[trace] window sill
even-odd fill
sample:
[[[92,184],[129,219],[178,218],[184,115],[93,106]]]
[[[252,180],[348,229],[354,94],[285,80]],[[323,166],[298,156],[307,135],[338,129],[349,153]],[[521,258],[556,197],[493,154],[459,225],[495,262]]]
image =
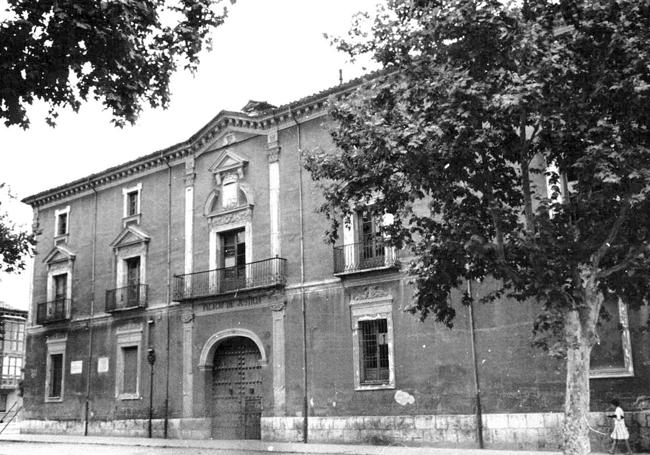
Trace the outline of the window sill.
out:
[[[59,403],[63,402],[63,397],[46,397],[44,401],[46,402],[44,403]]]
[[[141,398],[142,397],[138,394],[119,394],[117,398],[119,400],[125,401],[132,400],[140,400]]]
[[[590,370],[589,378],[592,379],[621,378],[628,377],[634,377],[634,372],[626,368],[604,368],[600,369],[594,369]]]
[[[141,213],[137,213],[139,214],[130,215],[130,216],[123,217],[123,227],[125,227],[129,225],[130,224],[135,224],[139,225],[141,222]]]
[[[55,246],[60,244],[67,243],[68,243],[68,240],[69,234],[68,233],[64,234],[56,235],[54,238],[54,242]]]
[[[355,387],[355,391],[362,391],[383,390],[390,390],[395,389],[395,385],[393,384],[362,384]]]

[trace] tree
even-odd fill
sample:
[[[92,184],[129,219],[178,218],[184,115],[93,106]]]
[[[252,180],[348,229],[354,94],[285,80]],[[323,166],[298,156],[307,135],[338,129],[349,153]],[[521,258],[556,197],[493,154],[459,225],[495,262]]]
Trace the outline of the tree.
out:
[[[113,115],[113,123],[122,127],[126,122],[134,123],[144,103],[148,102],[152,107],[166,107],[169,101],[169,80],[180,64],[193,71],[197,67],[199,52],[210,43],[208,33],[225,19],[227,9],[216,10],[221,0],[38,0],[8,0],[8,7],[0,24],[0,73],[2,77],[0,88],[0,118],[8,125],[18,125],[26,129],[29,124],[26,108],[36,100],[43,100],[49,104],[48,122],[52,124],[61,108],[70,107],[75,111],[90,97],[99,100]]]
[[[17,227],[9,220],[6,212],[0,210],[0,272],[12,273],[22,271],[25,267],[25,260],[27,256],[31,255],[36,244],[34,233],[29,233]],[[0,183],[0,188],[6,196],[1,199],[7,200],[15,197],[5,188],[5,184]]]
[[[515,5],[495,0],[390,0],[371,22],[357,21],[347,39],[336,39],[337,46],[354,57],[368,52],[385,68],[362,84],[353,94],[332,105],[334,153],[314,152],[306,161],[307,170],[324,186],[325,202],[322,208],[331,221],[330,238],[335,238],[338,227],[360,204],[377,217],[389,212],[395,221],[382,229],[396,246],[408,246],[417,258],[408,266],[417,288],[411,310],[423,319],[430,316],[451,327],[456,313],[448,295],[467,280],[492,279],[501,286],[481,300],[491,302],[504,296],[535,303],[539,310],[533,325],[535,344],[566,359],[567,373],[565,404],[564,453],[589,454],[588,430],[590,353],[598,338],[598,320],[605,316],[604,299],[621,299],[632,307],[646,300],[649,292],[650,250],[648,235],[650,207],[650,119],[647,107],[650,100],[650,1],[617,0],[526,1]]]

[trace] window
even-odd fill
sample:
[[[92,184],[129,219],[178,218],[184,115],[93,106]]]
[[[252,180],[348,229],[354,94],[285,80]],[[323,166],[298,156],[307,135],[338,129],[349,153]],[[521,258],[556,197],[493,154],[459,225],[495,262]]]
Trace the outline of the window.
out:
[[[350,306],[352,319],[354,372],[355,390],[393,389],[395,386],[392,311],[392,296],[382,293],[365,293],[350,300]]]
[[[54,284],[54,300],[58,302],[66,299],[67,295],[67,273],[63,274],[53,276]]]
[[[590,362],[590,378],[630,377],[635,375],[632,360],[632,351],[627,310],[627,306],[621,299],[607,299],[603,304],[604,309],[609,316],[605,319],[601,318],[598,329],[599,343],[593,347]]]
[[[359,216],[360,233],[359,231],[360,255],[360,262],[362,268],[384,265],[385,248],[383,239],[379,233],[379,228],[380,222],[367,214],[368,213],[364,213]]]
[[[231,231],[227,231],[220,234],[221,242],[221,246],[220,250],[221,256],[218,260],[220,264],[220,270],[216,279],[221,292],[242,288],[246,286],[246,252],[245,229],[239,229]]]
[[[131,216],[135,215],[139,213],[138,206],[138,198],[139,192],[137,191],[134,191],[127,193],[127,216]]]
[[[55,237],[59,237],[64,236],[68,234],[69,224],[69,217],[70,207],[66,206],[65,208],[61,209],[55,211]]]
[[[22,377],[22,364],[23,360],[22,357],[12,356],[7,355],[3,356],[2,373],[2,386],[16,386]]]
[[[10,320],[4,319],[4,325],[5,329],[4,346],[4,351],[22,352],[24,347],[24,321],[18,320]]]
[[[359,321],[360,342],[361,366],[361,384],[385,383],[389,378],[389,362],[387,334],[387,319],[378,319],[380,320],[363,321]]]
[[[142,184],[138,183],[137,185],[123,189],[123,221],[125,226],[131,223],[140,223],[141,203],[141,198]]]
[[[45,402],[58,402],[63,401],[64,387],[64,375],[65,353],[67,338],[63,337],[55,338],[47,338],[47,349],[45,385]]]
[[[48,398],[61,398],[62,394],[63,366],[63,354],[51,354],[50,357],[50,387],[48,391]]]
[[[238,198],[238,186],[236,178],[224,181],[222,187],[222,208],[226,209],[229,208],[236,207],[239,201]]]
[[[359,211],[343,226],[343,245],[334,247],[334,274],[356,272],[361,270],[390,268],[396,265],[396,252],[394,247],[389,244],[381,233],[381,226],[390,225],[393,221],[392,215],[386,214],[382,217],[374,216],[366,211]]]
[[[122,347],[123,371],[122,394],[130,394],[132,395],[137,393],[137,384],[138,350],[138,346],[128,346]]]
[[[116,398],[124,400],[140,398],[140,379],[141,361],[140,357],[142,334],[142,326],[137,324],[131,324],[117,330],[117,356],[116,379]]]

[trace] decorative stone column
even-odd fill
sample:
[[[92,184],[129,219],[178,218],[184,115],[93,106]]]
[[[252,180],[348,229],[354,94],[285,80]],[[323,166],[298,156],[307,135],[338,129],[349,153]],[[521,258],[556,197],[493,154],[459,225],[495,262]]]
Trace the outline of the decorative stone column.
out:
[[[286,398],[285,375],[285,326],[286,300],[283,298],[270,306],[272,313],[272,343],[273,385],[273,404],[274,416],[284,416],[286,413]]]
[[[280,218],[280,170],[279,165],[280,147],[278,137],[278,129],[275,125],[267,134],[267,154],[269,166],[269,198],[270,230],[271,257],[281,256]]]
[[[184,274],[190,274],[193,270],[193,228],[194,206],[194,194],[195,166],[194,156],[189,156],[185,164],[185,196],[184,219]],[[191,280],[188,276],[185,281],[185,290],[188,295],[191,290]]]
[[[194,376],[192,364],[193,354],[193,329],[194,315],[191,308],[184,308],[181,315],[182,327],[182,416],[185,418],[193,417],[193,382]]]

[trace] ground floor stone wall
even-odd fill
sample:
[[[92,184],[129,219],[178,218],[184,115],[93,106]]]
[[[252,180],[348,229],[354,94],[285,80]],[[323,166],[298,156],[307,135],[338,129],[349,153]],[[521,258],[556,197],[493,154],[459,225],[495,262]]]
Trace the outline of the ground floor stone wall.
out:
[[[360,416],[308,417],[308,442],[345,443],[387,445],[477,447],[476,415],[410,415],[406,416]],[[483,437],[487,448],[501,449],[558,450],[561,446],[563,415],[558,413],[483,414]],[[261,422],[262,430],[262,440],[271,441],[294,442],[303,440],[303,417],[263,417]],[[89,422],[88,435],[143,437],[148,436],[148,419],[126,419],[118,420]],[[80,420],[26,420],[21,423],[21,433],[84,435],[84,423]],[[209,418],[184,418],[168,420],[168,438],[209,439],[211,434],[211,422]],[[626,412],[626,423],[630,432],[630,441],[634,451],[647,451],[650,447],[650,412]],[[608,448],[611,422],[606,413],[594,412],[588,417],[593,451],[604,451]],[[152,433],[154,437],[163,437],[164,423],[163,419],[152,419]]]
[[[309,442],[354,443],[381,445],[392,445],[477,447],[476,415],[411,415],[407,416],[358,416],[310,417],[308,427]],[[487,448],[502,449],[557,450],[561,447],[563,417],[562,413],[514,413],[510,414],[483,414],[483,439]],[[302,441],[303,418],[299,417],[269,417],[262,419],[262,439],[272,441]],[[650,449],[650,412],[626,413],[626,423],[630,431],[630,442],[636,451]],[[605,451],[610,443],[611,419],[606,418],[606,413],[595,412],[590,414],[589,423],[592,448],[597,451]]]

